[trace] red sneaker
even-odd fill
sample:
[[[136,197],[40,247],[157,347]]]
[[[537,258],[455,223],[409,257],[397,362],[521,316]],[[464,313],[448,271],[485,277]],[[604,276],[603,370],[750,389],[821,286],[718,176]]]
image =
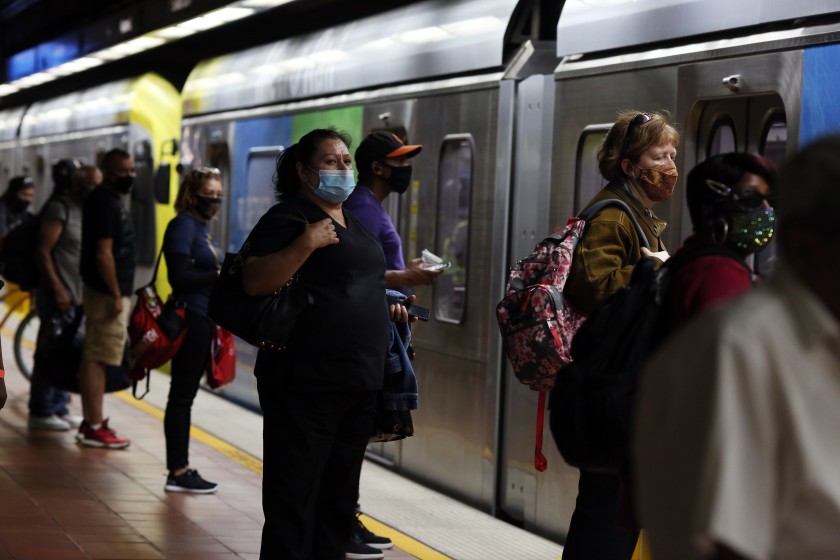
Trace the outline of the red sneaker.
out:
[[[99,428],[95,430],[85,421],[83,421],[76,436],[76,440],[82,445],[90,447],[117,449],[124,448],[131,444],[129,440],[117,437],[116,433],[108,427],[108,419],[104,420]]]

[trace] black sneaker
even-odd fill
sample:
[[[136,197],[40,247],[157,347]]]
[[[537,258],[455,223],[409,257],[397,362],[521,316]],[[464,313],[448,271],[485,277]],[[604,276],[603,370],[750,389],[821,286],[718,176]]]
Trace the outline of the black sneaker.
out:
[[[351,540],[346,549],[345,559],[350,560],[362,559],[373,560],[377,560],[384,559],[384,554],[380,549],[371,547],[361,541],[355,531],[354,531],[351,537]]]
[[[393,543],[389,538],[376,535],[366,528],[362,522],[358,512],[353,527],[353,535],[358,538],[361,542],[371,547],[382,550],[393,548]]]
[[[217,492],[218,484],[204,480],[195,469],[189,469],[184,473],[177,476],[169,475],[164,489],[168,492],[179,492],[205,494]]]

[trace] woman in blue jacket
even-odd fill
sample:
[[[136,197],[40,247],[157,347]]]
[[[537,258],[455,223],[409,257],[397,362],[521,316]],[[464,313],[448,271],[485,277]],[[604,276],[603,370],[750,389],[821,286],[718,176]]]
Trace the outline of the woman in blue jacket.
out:
[[[219,485],[203,479],[195,469],[190,468],[188,457],[189,434],[191,421],[191,407],[210,357],[211,340],[215,333],[215,324],[206,316],[210,293],[220,268],[222,251],[209,234],[208,223],[217,213],[221,204],[223,187],[219,170],[212,168],[199,168],[189,172],[181,183],[175,204],[177,215],[168,225],[164,236],[163,247],[173,299],[186,309],[185,323],[187,332],[182,345],[171,361],[171,382],[164,422],[168,474],[165,490],[169,492],[214,493]]]

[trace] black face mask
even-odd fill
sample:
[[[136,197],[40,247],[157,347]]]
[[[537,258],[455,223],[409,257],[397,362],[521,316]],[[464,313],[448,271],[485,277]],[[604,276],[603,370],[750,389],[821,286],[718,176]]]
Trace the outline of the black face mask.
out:
[[[120,176],[115,179],[113,185],[114,189],[118,192],[124,195],[129,193],[132,188],[134,184],[134,176]]]
[[[17,214],[25,211],[30,205],[30,201],[21,199],[13,195],[7,199],[7,205],[9,209],[12,213]]]
[[[410,185],[413,167],[409,166],[394,167],[389,165],[383,164],[391,170],[390,176],[387,180],[387,182],[393,191],[399,194],[404,194]]]
[[[223,199],[219,196],[219,198],[200,196],[196,196],[197,200],[195,206],[196,211],[203,217],[208,220],[212,219],[217,214]]]

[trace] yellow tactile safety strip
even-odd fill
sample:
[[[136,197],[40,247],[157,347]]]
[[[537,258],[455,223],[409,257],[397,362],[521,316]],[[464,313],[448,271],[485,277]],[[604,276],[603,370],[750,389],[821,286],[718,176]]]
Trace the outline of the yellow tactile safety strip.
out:
[[[424,560],[450,560],[449,557],[381,522],[364,515],[362,517],[366,526],[376,534],[390,538],[398,548],[415,557]],[[199,428],[192,426],[191,431],[191,436],[234,461],[261,475],[263,470],[263,465],[261,460],[223,441]],[[114,394],[121,400],[159,420],[164,420],[164,411],[157,407],[145,402],[134,399],[130,393],[124,391]]]

